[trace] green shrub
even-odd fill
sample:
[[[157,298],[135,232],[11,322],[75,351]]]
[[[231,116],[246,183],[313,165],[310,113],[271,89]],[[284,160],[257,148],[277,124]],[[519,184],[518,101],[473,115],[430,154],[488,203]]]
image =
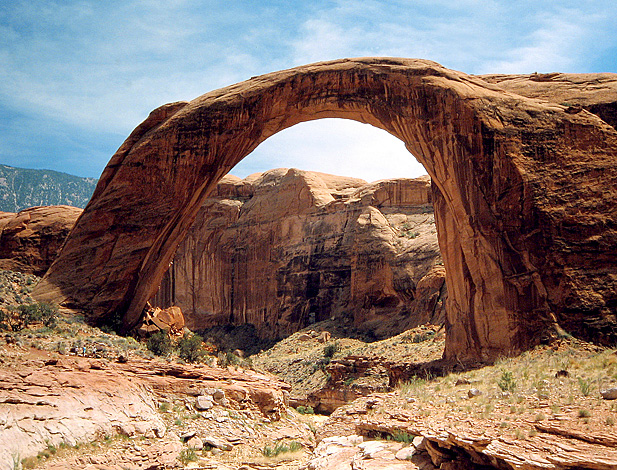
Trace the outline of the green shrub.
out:
[[[294,441],[288,445],[284,443],[280,442],[276,444],[273,448],[271,446],[267,445],[263,448],[262,453],[265,457],[275,457],[282,453],[295,452],[302,449],[302,445],[298,442]]]
[[[0,331],[8,329],[8,327],[7,318],[8,318],[6,313],[0,310]]]
[[[503,391],[513,392],[516,388],[516,384],[515,380],[511,371],[503,371],[500,379],[498,383],[499,388]]]
[[[172,343],[168,335],[164,331],[160,331],[153,334],[147,341],[147,347],[150,351],[156,355],[161,356],[166,356],[172,351],[173,347]]]
[[[186,449],[183,449],[180,453],[178,457],[178,461],[179,459],[184,465],[186,465],[190,462],[196,461],[198,457],[194,449],[190,448]]]
[[[338,343],[339,342],[335,342],[325,346],[323,350],[324,357],[328,359],[331,359],[337,351],[339,351],[340,347]]]
[[[427,331],[429,332],[420,333],[416,334],[412,339],[413,344],[414,343],[420,343],[428,340],[434,338],[436,333],[433,331]]]
[[[178,354],[180,357],[188,362],[196,362],[205,355],[205,351],[202,347],[203,338],[198,335],[186,335],[178,341]]]
[[[591,381],[589,380],[585,380],[579,377],[578,380],[579,385],[581,392],[584,396],[588,396],[590,394],[591,388]]]
[[[296,408],[296,411],[301,414],[308,414],[313,415],[314,413],[314,409],[310,406],[303,406],[301,405]]]
[[[415,435],[408,433],[407,432],[398,430],[399,431],[396,431],[391,435],[393,440],[397,442],[406,443],[412,443],[415,436]]]
[[[24,304],[11,308],[12,312],[8,315],[4,315],[4,319],[0,319],[14,331],[18,331],[23,329],[36,322],[42,322],[45,327],[54,328],[57,324],[58,311],[56,307],[46,303],[35,303],[31,304]]]

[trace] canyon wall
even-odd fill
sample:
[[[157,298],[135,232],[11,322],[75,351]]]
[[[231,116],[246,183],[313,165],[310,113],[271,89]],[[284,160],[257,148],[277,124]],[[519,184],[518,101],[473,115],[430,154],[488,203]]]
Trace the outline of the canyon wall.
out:
[[[226,324],[253,324],[261,336],[271,338],[285,336],[315,322],[333,318],[352,322],[359,329],[379,337],[427,322],[444,323],[445,273],[439,251],[432,205],[429,178],[385,180],[369,184],[362,180],[293,169],[276,169],[241,180],[232,176],[225,176],[204,203],[188,235],[179,246],[173,261],[151,303],[163,307],[178,305],[183,311],[188,327],[195,330]]]

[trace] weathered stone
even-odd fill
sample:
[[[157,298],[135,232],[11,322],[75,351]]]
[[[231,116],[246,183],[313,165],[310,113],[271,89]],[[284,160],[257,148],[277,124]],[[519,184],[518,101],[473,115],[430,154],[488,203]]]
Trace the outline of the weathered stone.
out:
[[[433,203],[448,285],[446,358],[464,360],[493,358],[521,350],[550,337],[560,326],[575,336],[610,343],[617,337],[617,263],[615,259],[615,228],[617,218],[617,130],[598,116],[610,116],[602,111],[569,113],[559,93],[549,93],[550,85],[534,89],[535,99],[506,91],[503,83],[448,70],[433,62],[415,59],[365,58],[325,62],[269,74],[214,91],[193,100],[160,107],[135,129],[111,160],[100,179],[95,194],[66,241],[61,253],[34,292],[38,300],[81,306],[97,319],[123,312],[125,329],[135,327],[146,303],[156,291],[179,245],[218,180],[265,139],[288,126],[317,117],[344,117],[377,126],[400,138],[421,162],[433,180]],[[617,99],[617,77],[613,74],[568,75],[577,81],[577,105],[590,110],[612,109]],[[602,94],[587,84],[602,82]],[[369,226],[373,212],[367,212],[364,223]]]
[[[212,397],[207,395],[201,395],[197,397],[195,406],[197,410],[201,411],[205,411],[211,409],[214,405],[214,403]]]
[[[365,441],[357,446],[361,449],[361,453],[364,458],[372,458],[377,453],[383,451],[386,447],[386,443],[379,441]]]
[[[608,400],[613,400],[617,399],[617,387],[612,387],[614,388],[604,389],[606,390],[601,390],[600,393],[603,399]]]
[[[421,451],[425,450],[425,438],[422,436],[415,436],[413,439],[412,443],[415,448],[419,451]]]
[[[326,331],[324,331],[320,333],[318,337],[318,341],[321,343],[326,343],[329,341],[330,341],[331,336],[330,332]]]
[[[471,398],[473,398],[482,395],[482,393],[479,389],[473,388],[471,388],[468,392],[468,397]]]
[[[142,336],[147,336],[151,333],[159,331],[169,332],[173,334],[182,332],[185,325],[185,320],[181,309],[177,306],[172,306],[162,309],[157,307],[148,309],[145,311],[140,323],[137,327],[138,329],[138,333]]]
[[[57,256],[64,241],[78,218],[82,214],[82,209],[69,206],[47,206],[26,209],[16,214],[10,213],[0,213],[0,269],[10,270],[42,276]]]
[[[415,454],[416,450],[417,449],[413,446],[406,446],[399,450],[395,455],[396,459],[401,460],[410,460],[413,455]]]
[[[212,447],[220,449],[220,450],[229,451],[232,449],[232,445],[227,441],[217,437],[213,436],[207,436],[203,439],[203,443]]]
[[[195,436],[195,437],[190,438],[186,443],[187,447],[197,450],[201,450],[204,448],[204,444],[201,439]]]

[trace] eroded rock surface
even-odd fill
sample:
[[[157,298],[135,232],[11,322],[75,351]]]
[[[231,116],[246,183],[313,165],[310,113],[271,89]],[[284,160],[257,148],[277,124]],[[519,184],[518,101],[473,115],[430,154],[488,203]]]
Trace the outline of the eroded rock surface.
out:
[[[136,325],[148,299],[154,295],[179,243],[185,238],[204,201],[222,177],[261,142],[284,128],[319,117],[347,118],[374,125],[401,139],[427,170],[433,181],[433,202],[448,286],[446,358],[462,360],[487,359],[522,350],[550,336],[560,325],[574,335],[602,342],[614,342],[617,336],[617,262],[616,258],[617,188],[617,131],[598,114],[572,107],[544,89],[531,98],[509,91],[498,84],[444,68],[434,62],[414,59],[362,58],[319,63],[265,75],[206,94],[188,103],[175,103],[159,107],[133,132],[110,161],[89,204],[58,257],[35,292],[36,298],[89,308],[92,317],[102,319],[121,313],[126,329]],[[610,108],[617,100],[617,76],[609,74],[577,76],[584,89],[601,81],[605,92],[593,104]],[[581,92],[579,99],[581,107],[590,95]]]
[[[244,427],[246,420],[272,422],[285,418],[289,386],[269,375],[252,371],[235,371],[204,366],[194,366],[132,358],[127,362],[55,354],[33,350],[29,353],[19,346],[9,346],[0,349],[0,469],[13,469],[13,461],[35,456],[50,446],[73,445],[117,434],[142,437],[156,441],[149,455],[138,453],[130,468],[150,468],[158,461],[163,469],[178,465],[177,458],[183,447],[177,436],[166,436],[169,426],[163,422],[160,403],[181,400],[183,410],[195,409],[199,395],[212,396],[213,407],[207,415],[195,415],[194,419],[200,418],[199,436],[226,440],[241,437],[246,441],[251,439],[250,429]],[[131,448],[117,455],[74,461],[72,465],[123,463],[127,455],[135,457]],[[236,419],[228,418],[233,411],[239,415]]]
[[[42,206],[23,210],[16,214],[12,213],[0,213],[0,269],[32,274],[39,276],[43,275],[59,253],[65,239],[83,210],[70,206]]]
[[[318,441],[327,442],[334,436],[352,436],[358,434],[371,437],[402,436],[406,438],[420,437],[423,449],[427,452],[435,468],[453,469],[497,468],[511,470],[565,470],[573,468],[608,470],[617,467],[616,435],[611,432],[579,432],[580,425],[571,421],[552,424],[527,422],[521,424],[521,428],[533,431],[516,438],[505,435],[503,428],[477,419],[454,419],[453,413],[428,415],[421,412],[421,407],[412,402],[403,409],[395,394],[376,394],[369,397],[361,398],[349,405],[339,408],[318,432]],[[347,460],[353,459],[354,453]]]
[[[206,199],[186,239],[182,242],[153,302],[164,307],[176,305],[181,308],[189,328],[196,330],[227,324],[253,324],[259,335],[269,338],[285,336],[313,323],[332,318],[349,318],[360,328],[371,331],[376,337],[395,334],[422,323],[440,324],[444,322],[445,272],[439,251],[432,205],[429,178],[385,180],[370,184],[362,180],[291,169],[278,169],[250,176],[243,180],[228,175],[219,183],[212,197]]]

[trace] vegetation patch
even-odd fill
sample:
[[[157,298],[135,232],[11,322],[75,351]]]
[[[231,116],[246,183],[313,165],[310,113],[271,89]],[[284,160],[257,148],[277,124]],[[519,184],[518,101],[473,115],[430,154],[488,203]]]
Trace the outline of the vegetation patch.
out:
[[[276,443],[273,447],[269,445],[264,446],[262,450],[262,455],[266,457],[275,457],[280,454],[287,453],[296,452],[302,449],[302,445],[297,441],[293,441],[288,444],[281,442]]]

